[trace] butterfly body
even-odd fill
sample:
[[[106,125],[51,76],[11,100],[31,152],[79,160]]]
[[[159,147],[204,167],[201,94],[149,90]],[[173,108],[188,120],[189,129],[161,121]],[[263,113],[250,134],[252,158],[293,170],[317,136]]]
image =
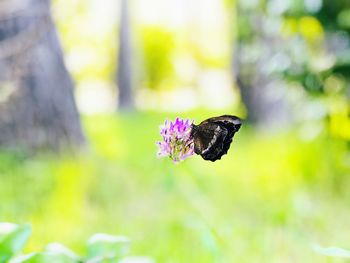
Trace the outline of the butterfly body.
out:
[[[221,159],[222,155],[226,154],[230,147],[234,134],[239,130],[242,123],[239,117],[229,115],[224,115],[216,117],[210,118],[203,121],[198,125],[192,124],[192,128],[191,135],[193,137],[194,147],[194,153],[201,155],[204,160],[216,161]]]

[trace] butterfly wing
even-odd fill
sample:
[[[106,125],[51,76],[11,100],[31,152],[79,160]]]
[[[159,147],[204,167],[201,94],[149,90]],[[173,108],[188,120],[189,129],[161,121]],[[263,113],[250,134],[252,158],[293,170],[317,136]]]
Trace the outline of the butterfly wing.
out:
[[[221,115],[223,116],[214,117],[207,119],[201,122],[200,125],[208,123],[215,123],[225,127],[227,129],[231,132],[235,133],[236,132],[240,129],[242,123],[241,119],[235,116],[231,115]]]
[[[194,150],[196,154],[200,154],[204,160],[209,160],[214,161],[221,158],[221,153],[224,147],[224,141],[228,133],[227,129],[217,124],[213,123],[207,123],[205,124],[196,126],[194,134]]]
[[[242,123],[241,119],[235,116],[229,115],[222,115],[222,116],[210,118],[204,121],[203,122],[203,123],[207,122],[208,123],[215,123],[227,129],[228,133],[224,141],[223,154],[226,154],[229,149],[232,142],[232,140],[235,134],[240,128]]]
[[[229,115],[224,115],[222,116],[210,118],[201,122],[198,126],[194,125],[193,131],[194,145],[194,149],[196,154],[200,154],[204,160],[208,160],[215,161],[221,159],[222,155],[226,154],[229,149],[234,135],[239,129],[241,125],[241,121],[238,117]]]

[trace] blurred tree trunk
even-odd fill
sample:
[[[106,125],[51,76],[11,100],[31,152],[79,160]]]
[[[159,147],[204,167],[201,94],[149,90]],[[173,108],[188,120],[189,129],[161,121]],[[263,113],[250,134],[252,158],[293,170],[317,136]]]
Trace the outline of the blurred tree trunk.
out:
[[[243,52],[241,48],[244,43],[239,43],[235,51],[234,60],[234,72],[236,83],[240,91],[241,97],[247,111],[247,120],[250,122],[259,126],[266,126],[280,124],[285,124],[289,119],[287,107],[285,98],[283,96],[285,91],[282,83],[278,80],[274,79],[266,72],[264,72],[265,67],[264,63],[268,63],[264,54],[263,56],[252,63],[242,60]],[[268,52],[271,56],[273,55],[269,52]]]
[[[75,146],[84,144],[85,140],[73,94],[73,83],[63,61],[63,55],[55,28],[51,19],[49,0],[16,0],[16,9],[10,4],[5,8],[0,5],[0,90],[2,94],[0,94],[0,146],[13,147],[22,147],[33,150],[44,149],[57,150],[64,146]],[[11,3],[11,0],[5,0],[4,2]]]
[[[128,9],[128,0],[121,0],[120,28],[119,35],[119,50],[118,54],[117,77],[117,84],[119,92],[118,101],[118,105],[119,109],[128,110],[133,109],[132,80],[131,57],[130,29]]]
[[[273,58],[280,50],[283,44],[281,38],[276,34],[274,34],[267,23],[267,17],[263,15],[263,9],[255,8],[251,13],[241,9],[238,0],[235,7],[237,9],[235,25],[237,34],[236,37],[235,49],[233,53],[233,73],[238,87],[240,91],[242,100],[247,110],[247,118],[250,122],[259,126],[282,125],[286,124],[290,119],[286,97],[286,89],[285,85],[274,73],[270,66]]]

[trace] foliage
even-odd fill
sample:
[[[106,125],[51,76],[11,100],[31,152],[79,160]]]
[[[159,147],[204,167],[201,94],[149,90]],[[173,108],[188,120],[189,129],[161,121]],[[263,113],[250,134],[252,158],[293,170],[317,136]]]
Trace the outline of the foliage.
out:
[[[54,243],[48,244],[42,252],[35,252],[24,255],[15,256],[23,249],[27,242],[31,233],[31,226],[26,224],[18,225],[11,223],[0,223],[0,262],[21,263],[40,263],[55,262],[59,263],[102,262],[110,262],[149,263],[154,262],[150,259],[145,257],[126,257],[129,247],[130,242],[125,236],[113,236],[105,234],[95,234],[88,240],[87,247],[87,256],[83,257],[79,256],[74,252],[59,243]]]
[[[174,38],[172,34],[165,29],[158,27],[145,27],[141,29],[140,38],[140,47],[138,47],[142,50],[143,58],[142,60],[144,72],[143,76],[145,83],[145,87],[153,89],[164,88],[164,81],[170,78],[173,73],[173,69],[172,58],[174,51]]]
[[[289,62],[284,72],[284,78],[292,77],[303,85],[306,90],[310,92],[317,92],[321,93],[325,91],[323,84],[327,78],[333,75],[347,78],[349,75],[349,69],[350,61],[348,52],[348,48],[350,39],[350,32],[345,18],[347,10],[350,8],[348,1],[339,0],[335,2],[331,0],[321,1],[313,1],[302,0],[287,2],[282,5],[280,1],[257,1],[253,4],[247,4],[243,1],[239,1],[239,7],[241,12],[238,17],[239,29],[238,41],[247,42],[253,42],[258,45],[263,39],[258,36],[263,35],[277,38],[284,37],[280,46],[282,52],[287,52]],[[281,24],[281,30],[273,31],[274,23]],[[260,28],[255,23],[263,18],[263,24]],[[264,26],[266,23],[268,27]]]
[[[320,125],[328,122],[329,131],[332,136],[346,140],[350,139],[349,77],[350,73],[350,32],[345,17],[349,8],[349,1],[317,1],[299,0],[301,1],[253,1],[248,3],[244,1],[238,1],[239,14],[237,18],[239,32],[236,40],[242,44],[241,64],[240,71],[249,80],[263,76],[271,81],[280,81],[280,86],[289,88],[286,93],[291,95],[285,98],[291,106],[292,112],[297,122],[319,121]],[[310,108],[313,103],[319,104],[319,109],[314,111],[314,117],[308,118],[303,115],[298,114],[301,108]],[[271,56],[266,56],[267,50],[270,50]],[[264,65],[255,68],[255,64]],[[292,99],[295,94],[299,95]],[[262,85],[255,83],[251,85]]]
[[[350,39],[350,36],[345,25],[344,14],[349,6],[348,1],[338,1],[335,5],[333,1],[325,1],[315,10],[309,10],[306,6],[302,5],[298,8],[302,12],[295,12],[291,11],[286,13],[283,31],[293,38],[298,38],[305,47],[305,56],[302,60],[292,64],[290,68],[286,72],[287,77],[293,76],[301,79],[301,83],[308,92],[315,93],[329,93],[330,87],[325,86],[327,79],[331,77],[336,78],[343,83],[341,88],[332,90],[338,92],[346,92],[344,78],[348,78],[350,61],[347,51]],[[294,45],[295,41],[291,42]]]
[[[30,226],[26,225],[22,225],[20,226],[9,223],[1,223],[0,226],[0,262],[7,262],[11,257],[22,249],[30,236],[31,230]]]
[[[315,245],[314,248],[315,251],[320,254],[323,255],[331,257],[341,258],[345,258],[349,259],[350,257],[350,251],[342,248],[334,247],[330,247],[324,248],[317,245]]]
[[[298,10],[301,12],[295,12],[291,9],[286,11],[284,24],[291,35],[288,39],[290,43],[286,48],[302,51],[298,56],[294,50],[294,55],[291,55],[292,61],[291,66],[284,71],[284,78],[290,81],[299,82],[309,94],[316,95],[324,106],[324,117],[329,119],[330,131],[332,135],[346,140],[350,140],[350,120],[349,116],[350,110],[348,99],[349,87],[350,61],[349,51],[350,39],[350,32],[343,17],[346,12],[350,7],[349,2],[341,0],[337,1],[326,0],[313,7],[307,5],[306,1],[300,1]]]

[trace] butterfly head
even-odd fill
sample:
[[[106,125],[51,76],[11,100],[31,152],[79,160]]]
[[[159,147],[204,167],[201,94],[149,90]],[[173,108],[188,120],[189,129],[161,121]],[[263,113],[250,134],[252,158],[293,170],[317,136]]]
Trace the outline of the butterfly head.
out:
[[[191,138],[193,138],[197,132],[198,131],[198,127],[200,127],[192,123],[191,126],[191,135],[190,133]]]

